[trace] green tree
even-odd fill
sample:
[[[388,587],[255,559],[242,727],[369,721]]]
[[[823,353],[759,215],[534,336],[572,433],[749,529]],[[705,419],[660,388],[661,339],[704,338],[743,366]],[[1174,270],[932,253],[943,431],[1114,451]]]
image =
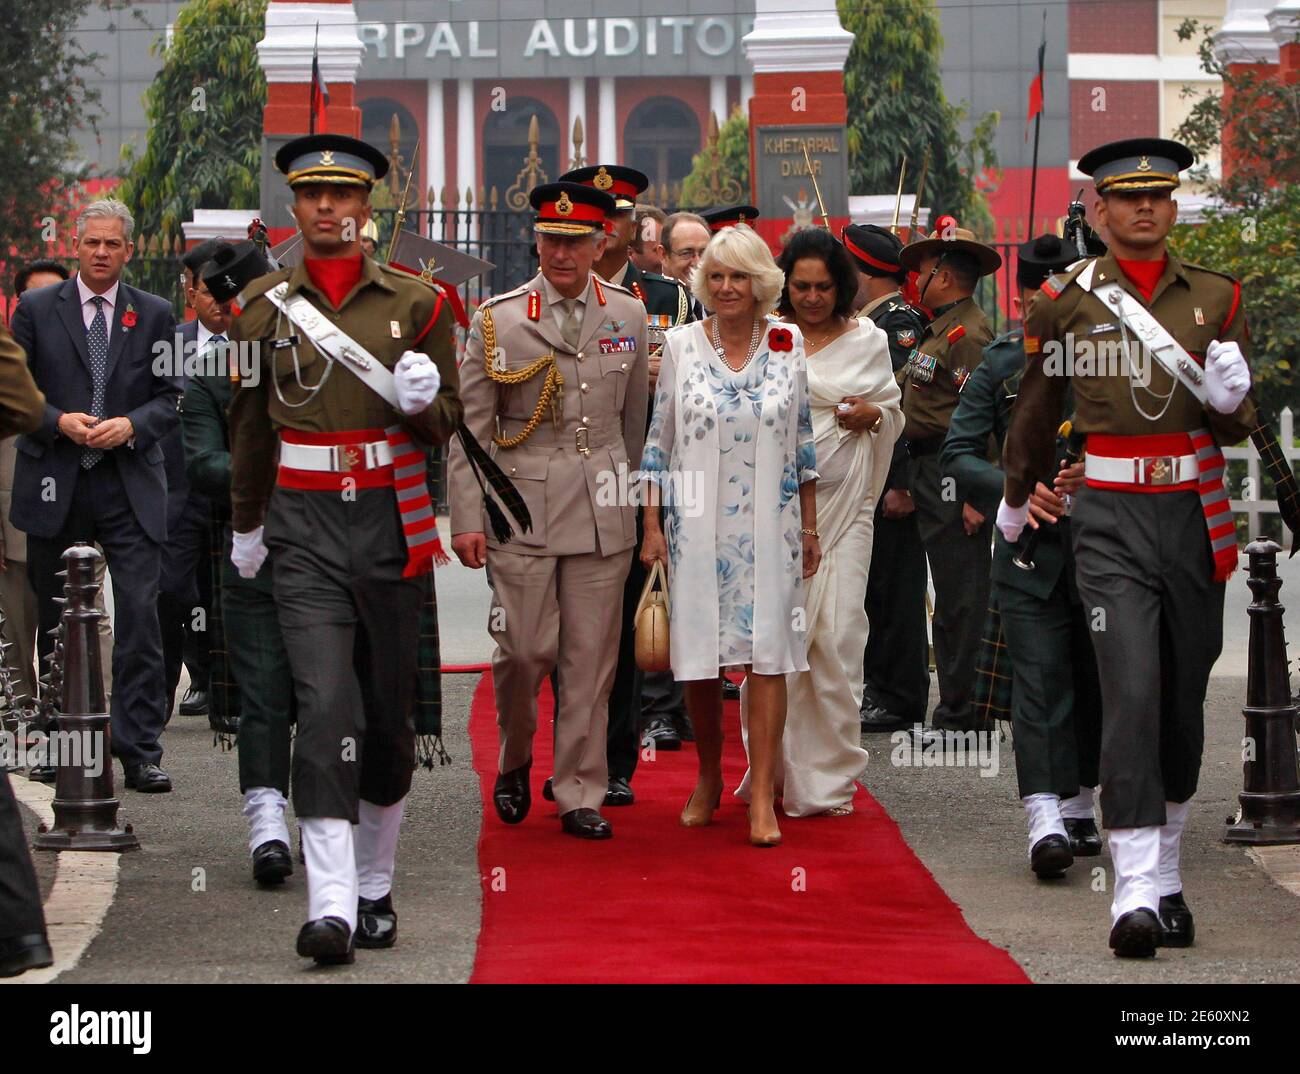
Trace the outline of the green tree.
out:
[[[138,156],[129,145],[122,151],[127,173],[117,195],[132,208],[141,235],[160,237],[167,248],[181,235],[181,225],[198,208],[255,208],[259,206],[262,122],[267,90],[254,46],[263,35],[266,0],[189,0],[176,19],[170,46],[154,45],[164,64],[146,94],[146,109],[149,131],[144,152]]]
[[[700,209],[746,202],[750,195],[749,124],[747,115],[737,106],[720,126],[715,148],[707,144],[702,152],[694,156],[691,172],[682,183],[681,207]]]
[[[963,226],[984,233],[992,223],[987,203],[975,184],[978,177],[997,163],[993,140],[1001,116],[994,111],[979,118],[968,141],[960,138],[959,127],[966,117],[966,107],[950,105],[944,95],[938,62],[943,46],[938,15],[933,0],[838,0],[840,22],[855,38],[845,65],[845,89],[848,101],[848,141],[851,190],[866,194],[896,191],[901,160],[906,153],[909,167],[904,193],[913,192],[924,152],[929,146],[931,155],[923,204],[932,207],[931,220],[941,213],[951,213]]]

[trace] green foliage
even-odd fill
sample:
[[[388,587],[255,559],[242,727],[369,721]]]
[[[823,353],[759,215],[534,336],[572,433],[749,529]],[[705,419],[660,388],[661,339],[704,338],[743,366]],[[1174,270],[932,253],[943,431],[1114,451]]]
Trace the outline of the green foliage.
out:
[[[715,162],[713,153],[707,147],[693,158],[692,170],[683,182],[681,206],[700,209],[746,202],[750,195],[749,124],[747,115],[738,106],[719,128]]]
[[[931,219],[942,213],[950,213],[964,226],[981,234],[992,224],[986,200],[975,185],[979,176],[997,164],[993,140],[1000,117],[995,111],[976,120],[970,141],[962,141],[958,127],[966,118],[966,106],[952,106],[944,96],[938,62],[943,46],[938,15],[933,0],[895,0],[887,5],[876,0],[838,0],[840,22],[856,38],[845,64],[845,88],[848,101],[848,142],[850,157],[850,190],[861,193],[896,192],[900,163],[905,153],[909,161],[904,193],[913,193],[926,146],[932,152],[923,204],[932,207]]]
[[[189,0],[176,19],[171,47],[155,46],[164,63],[145,96],[149,129],[146,147],[138,157],[130,146],[122,152],[127,175],[117,194],[132,208],[141,235],[157,236],[170,246],[181,233],[181,225],[198,208],[254,208],[259,207],[262,121],[267,86],[256,55],[256,43],[263,35],[266,0]]]
[[[12,248],[20,260],[47,254],[49,242],[62,238],[44,228],[43,218],[52,217],[56,225],[62,225],[73,208],[80,182],[89,176],[88,166],[73,161],[76,151],[75,133],[81,129],[94,129],[103,112],[98,91],[87,87],[86,77],[96,70],[102,54],[83,51],[74,31],[93,0],[4,0],[0,7],[0,147],[0,260],[6,260]],[[123,0],[102,0],[99,6],[111,12],[123,8]]]

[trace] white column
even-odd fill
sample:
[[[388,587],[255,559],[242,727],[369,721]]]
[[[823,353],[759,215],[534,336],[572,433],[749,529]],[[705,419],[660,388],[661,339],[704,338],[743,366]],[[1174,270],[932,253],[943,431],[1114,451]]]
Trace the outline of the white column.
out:
[[[710,107],[720,127],[727,120],[729,113],[727,105],[727,79],[725,75],[712,75],[710,79]]]
[[[1216,56],[1220,61],[1228,63],[1279,63],[1278,44],[1274,39],[1268,16],[1275,5],[1273,0],[1228,0],[1227,9],[1220,27],[1212,39]]]
[[[754,94],[754,79],[752,74],[746,74],[741,76],[740,89],[740,97],[739,106],[744,113],[748,116],[748,105]]]
[[[457,84],[457,173],[456,183],[459,197],[463,200],[467,188],[476,188],[476,164],[477,132],[475,128],[474,99],[474,80],[470,78],[460,78]]]
[[[567,171],[572,152],[572,134],[575,120],[581,119],[583,130],[583,154],[589,162],[593,159],[594,145],[586,114],[586,86],[585,77],[578,76],[569,78],[569,111],[568,130],[562,133],[560,166],[562,172]]]
[[[599,137],[595,152],[599,154],[599,161],[617,162],[619,158],[618,153],[616,95],[614,77],[599,77],[598,94],[598,109]],[[589,159],[596,160],[596,156],[589,153]]]
[[[356,73],[362,62],[364,47],[357,33],[358,20],[353,3],[301,3],[276,1],[268,4],[265,17],[265,36],[256,46],[260,65],[268,82],[293,83],[310,83],[313,49],[317,50],[319,68],[327,85],[346,82],[355,83]]]
[[[447,178],[446,162],[447,156],[446,135],[444,117],[444,96],[442,79],[430,78],[427,82],[425,156],[425,171],[428,187],[432,188],[435,200],[440,201]]]
[[[802,0],[797,9],[786,0],[756,0],[754,29],[741,40],[746,55],[756,72],[768,73],[772,72],[842,70],[854,37],[840,25],[835,0]]]

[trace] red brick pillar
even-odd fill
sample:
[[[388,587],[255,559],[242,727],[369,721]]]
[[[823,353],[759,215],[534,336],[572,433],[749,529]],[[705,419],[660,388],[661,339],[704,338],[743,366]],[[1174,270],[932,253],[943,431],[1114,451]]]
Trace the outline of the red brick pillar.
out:
[[[1217,57],[1226,63],[1230,75],[1238,75],[1253,71],[1266,78],[1275,76],[1278,71],[1279,50],[1270,28],[1268,16],[1274,0],[1229,0],[1223,23],[1214,38],[1214,46]],[[1245,162],[1235,159],[1231,148],[1231,127],[1224,127],[1222,150],[1222,170],[1225,178]],[[1231,104],[1231,90],[1224,87],[1224,106]]]

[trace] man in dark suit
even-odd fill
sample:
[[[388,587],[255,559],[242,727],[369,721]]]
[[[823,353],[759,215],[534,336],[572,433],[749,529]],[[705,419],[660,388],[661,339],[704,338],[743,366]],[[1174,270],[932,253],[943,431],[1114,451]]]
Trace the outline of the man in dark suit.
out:
[[[167,514],[167,539],[162,548],[158,613],[162,638],[166,683],[166,716],[171,718],[182,662],[189,672],[191,686],[181,704],[181,715],[209,715],[207,700],[210,644],[207,623],[211,600],[210,563],[211,501],[189,487],[182,430],[178,423],[161,441],[168,489]],[[216,302],[196,274],[223,243],[208,239],[183,255],[187,300],[198,316],[178,327],[184,353],[190,361],[207,369],[216,348],[226,343],[231,317],[231,304]],[[212,728],[220,733],[234,730],[223,723]]]
[[[124,766],[126,786],[143,791],[169,791],[172,783],[158,765],[163,753],[158,739],[165,722],[164,670],[157,612],[161,546],[166,537],[167,488],[160,440],[177,425],[182,382],[174,350],[174,315],[167,300],[121,283],[121,273],[132,252],[133,219],[123,203],[108,198],[88,205],[77,222],[78,273],[72,280],[28,294],[19,305],[11,327],[47,400],[40,429],[19,439],[11,518],[28,536],[29,571],[39,601],[41,650],[49,649],[59,616],[61,553],[75,541],[99,542],[114,583],[116,645],[113,658],[112,747]]]

